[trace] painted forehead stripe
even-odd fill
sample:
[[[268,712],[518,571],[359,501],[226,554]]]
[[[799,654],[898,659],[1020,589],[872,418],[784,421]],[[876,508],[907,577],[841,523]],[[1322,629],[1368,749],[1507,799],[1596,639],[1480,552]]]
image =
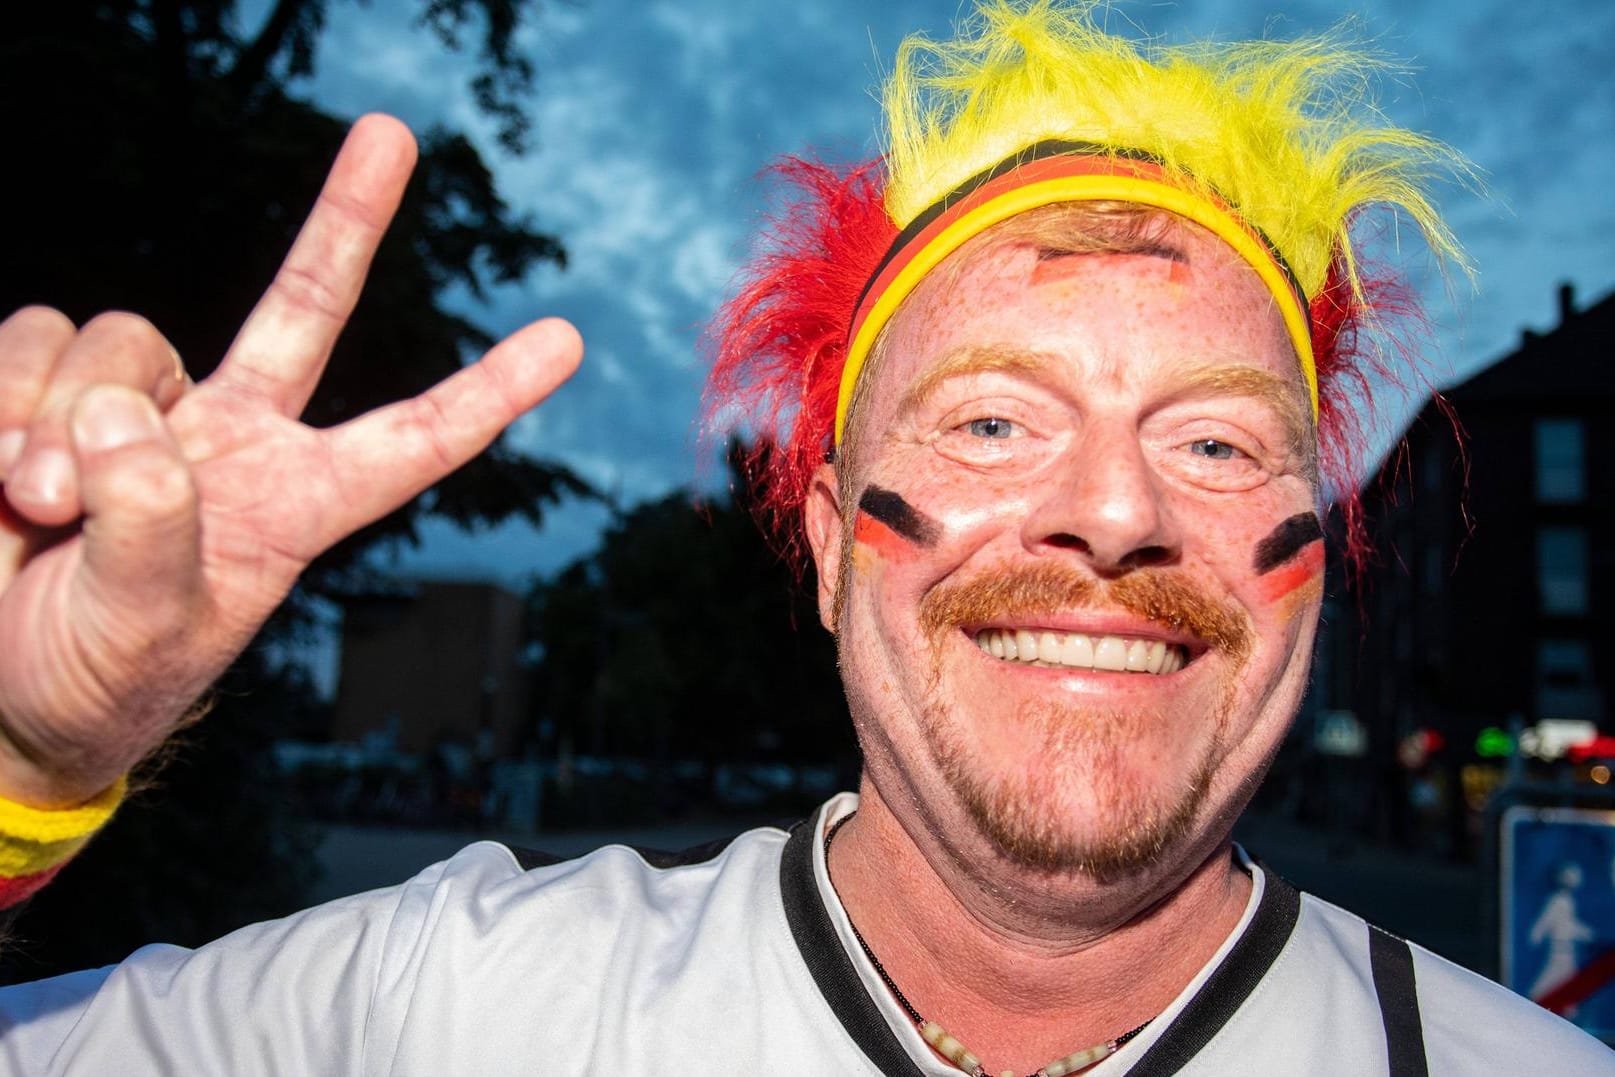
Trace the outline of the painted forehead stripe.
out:
[[[1284,520],[1266,537],[1257,544],[1253,566],[1258,574],[1267,574],[1294,558],[1301,550],[1324,537],[1320,521],[1314,512],[1303,512]]]
[[[859,509],[909,541],[924,546],[933,546],[940,537],[940,527],[937,522],[915,508],[895,492],[872,485],[865,489],[859,500]]]

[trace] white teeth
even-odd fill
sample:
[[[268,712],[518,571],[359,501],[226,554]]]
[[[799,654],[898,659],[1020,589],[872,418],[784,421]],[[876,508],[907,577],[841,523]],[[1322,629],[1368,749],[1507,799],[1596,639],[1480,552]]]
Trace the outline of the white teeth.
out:
[[[1003,660],[1080,669],[1167,675],[1184,667],[1187,657],[1184,648],[1154,640],[1043,631],[1035,633],[1024,629],[986,629],[976,633],[975,642],[984,652]]]
[[[1159,641],[1155,641],[1150,644],[1146,668],[1149,673],[1156,674],[1161,672],[1167,649],[1165,644]]]
[[[1015,641],[1018,660],[1025,662],[1032,662],[1038,659],[1036,638],[1029,631],[1020,630],[1015,633]]]
[[[1081,668],[1093,668],[1093,644],[1091,638],[1086,635],[1073,633],[1066,636],[1060,652],[1060,663],[1065,666]]]
[[[1141,640],[1130,643],[1127,648],[1126,661],[1126,669],[1130,672],[1147,672],[1149,643]]]
[[[1101,638],[1095,648],[1094,661],[1094,669],[1119,672],[1126,670],[1127,660],[1127,643],[1118,637],[1105,636]]]

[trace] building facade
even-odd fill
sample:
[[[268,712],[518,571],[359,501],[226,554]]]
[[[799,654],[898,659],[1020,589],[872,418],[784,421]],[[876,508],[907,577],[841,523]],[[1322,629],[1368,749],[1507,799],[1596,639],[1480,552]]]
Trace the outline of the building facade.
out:
[[[1597,448],[1615,416],[1615,369],[1610,363],[1615,330],[1615,295],[1579,311],[1568,285],[1560,290],[1560,322],[1550,333],[1525,332],[1517,350],[1444,394],[1464,434],[1461,442],[1438,401],[1425,406],[1364,494],[1378,552],[1359,599],[1335,599],[1321,666],[1329,682],[1317,685],[1322,705],[1351,709],[1368,733],[1374,828],[1391,837],[1407,832],[1419,798],[1409,793],[1413,781],[1432,780],[1446,803],[1451,842],[1462,843],[1460,797],[1473,809],[1501,773],[1501,734],[1550,719],[1588,721],[1607,731],[1608,694],[1615,667],[1615,544],[1611,543],[1615,468],[1605,467]],[[1424,761],[1397,748],[1432,732],[1441,748]]]

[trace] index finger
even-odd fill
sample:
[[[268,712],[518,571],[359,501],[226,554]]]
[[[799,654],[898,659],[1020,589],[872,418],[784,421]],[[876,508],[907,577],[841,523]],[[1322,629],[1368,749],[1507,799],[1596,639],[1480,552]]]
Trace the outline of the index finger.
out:
[[[372,257],[398,205],[417,156],[415,141],[401,121],[374,113],[357,120],[343,143],[312,211],[269,288],[252,311],[211,381],[267,400],[284,415],[300,414],[317,384],[333,346],[360,294]]]

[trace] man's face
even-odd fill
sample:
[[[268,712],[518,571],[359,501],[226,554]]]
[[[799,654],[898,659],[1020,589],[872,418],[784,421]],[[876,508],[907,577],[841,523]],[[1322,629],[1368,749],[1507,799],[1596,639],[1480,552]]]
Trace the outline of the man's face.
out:
[[[821,604],[828,622],[840,587],[840,661],[871,778],[887,803],[937,834],[966,822],[1007,858],[1029,867],[1109,877],[1131,873],[1227,825],[1247,799],[1300,701],[1320,597],[1322,572],[1305,387],[1273,299],[1250,268],[1210,234],[1182,225],[1159,253],[1051,255],[1032,242],[980,247],[954,279],[935,278],[913,293],[888,327],[882,362],[870,372],[852,451],[851,504],[839,504],[828,473],[809,506],[809,530],[821,571]]]

